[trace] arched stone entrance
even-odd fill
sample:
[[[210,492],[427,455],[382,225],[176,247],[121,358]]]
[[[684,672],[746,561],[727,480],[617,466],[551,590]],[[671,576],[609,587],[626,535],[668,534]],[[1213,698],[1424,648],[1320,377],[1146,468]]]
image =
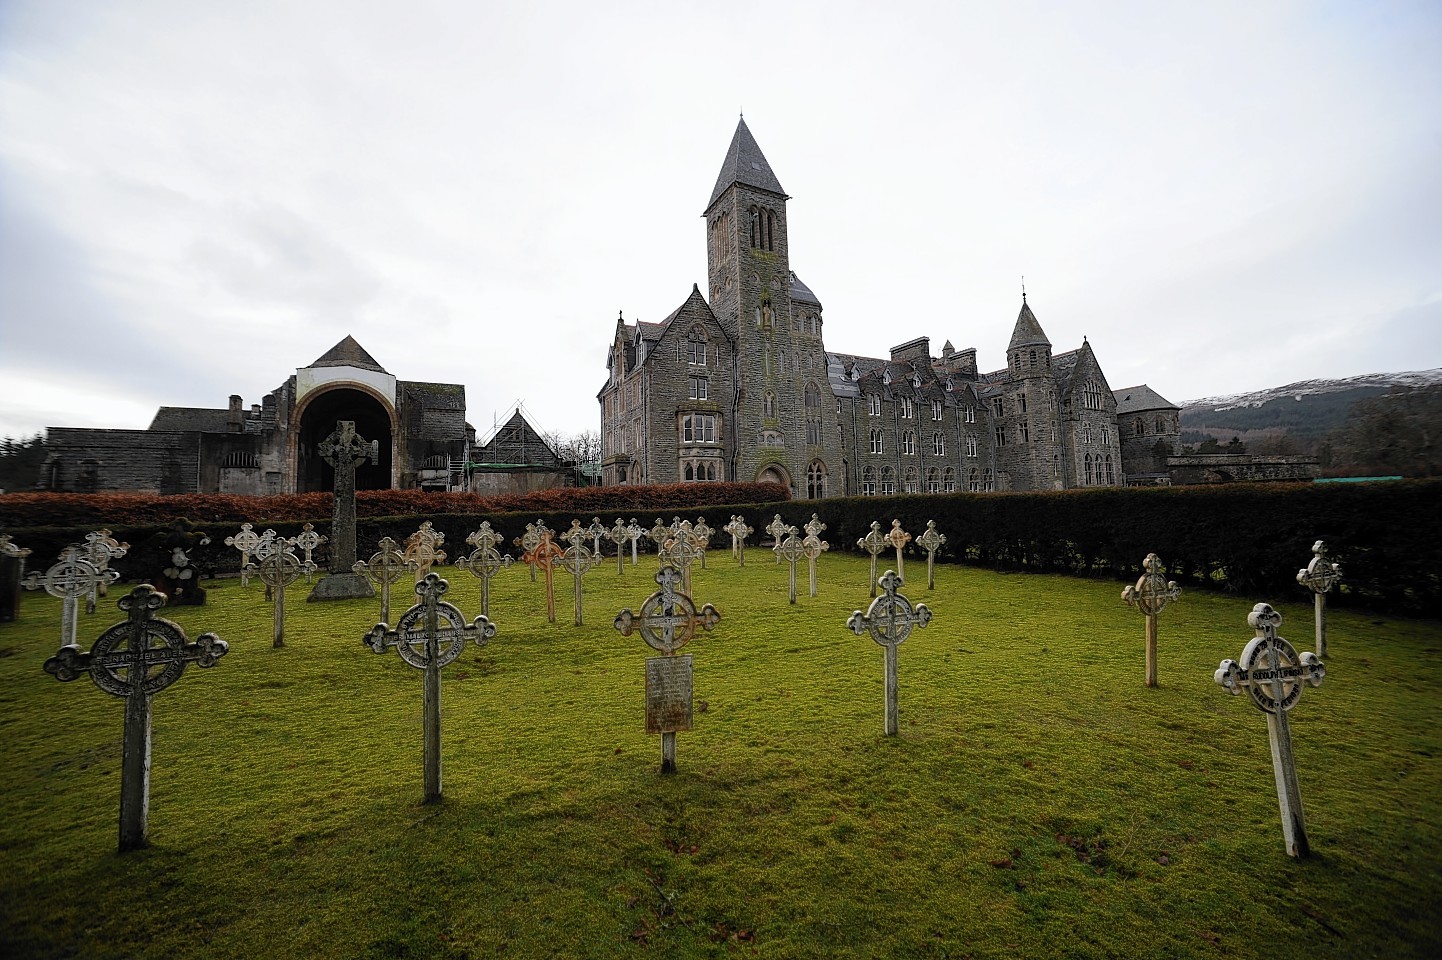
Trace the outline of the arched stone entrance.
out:
[[[793,488],[790,474],[780,464],[770,463],[757,474],[756,482],[769,482],[781,484],[789,490]]]
[[[367,392],[355,388],[338,387],[307,397],[297,425],[294,460],[296,492],[332,491],[334,483],[334,469],[317,453],[317,445],[334,431],[339,420],[354,420],[356,432],[367,441],[379,441],[379,463],[367,463],[355,471],[355,489],[389,489],[392,485],[393,436],[391,415],[383,403]]]

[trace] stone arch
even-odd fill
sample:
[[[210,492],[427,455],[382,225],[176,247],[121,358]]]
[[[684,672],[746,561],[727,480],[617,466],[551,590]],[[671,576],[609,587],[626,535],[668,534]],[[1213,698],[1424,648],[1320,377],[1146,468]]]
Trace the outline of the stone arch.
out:
[[[771,482],[783,484],[788,490],[792,489],[792,479],[785,467],[773,460],[759,468],[756,478],[756,482]]]
[[[307,395],[296,407],[292,415],[287,454],[294,484],[293,492],[332,491],[334,483],[334,470],[316,451],[316,446],[334,430],[338,420],[354,420],[357,433],[366,440],[379,442],[380,464],[368,463],[356,471],[356,489],[390,489],[396,487],[401,457],[398,452],[399,439],[395,411],[387,401],[366,385],[353,382],[341,382],[328,385]]]

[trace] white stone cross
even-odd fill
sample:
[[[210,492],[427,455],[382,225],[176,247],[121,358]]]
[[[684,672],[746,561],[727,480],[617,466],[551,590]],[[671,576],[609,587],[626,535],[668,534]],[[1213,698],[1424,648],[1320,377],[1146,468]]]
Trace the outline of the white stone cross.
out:
[[[314,571],[315,565],[309,561],[301,561],[294,552],[295,543],[293,539],[277,537],[258,563],[249,564],[249,572],[259,577],[273,592],[273,648],[284,647],[285,588]]]
[[[912,539],[910,534],[903,530],[898,519],[894,519],[890,530],[887,534],[887,541],[895,548],[896,556],[896,574],[904,579],[904,567],[903,548]]]
[[[702,570],[706,568],[706,556],[710,540],[716,531],[706,524],[704,516],[698,518],[691,530],[691,538],[700,558]]]
[[[390,596],[391,586],[415,569],[414,562],[405,559],[396,541],[387,536],[381,539],[378,544],[379,550],[373,554],[368,561],[359,561],[353,564],[352,572],[365,576],[380,587],[381,601],[380,621],[389,623]]]
[[[239,532],[232,536],[225,538],[224,544],[238,550],[241,556],[241,587],[247,587],[249,582],[249,575],[245,568],[251,563],[251,557],[261,542],[261,536],[254,532],[252,523],[246,522],[241,524]],[[274,531],[268,531],[273,537]]]
[[[877,577],[877,557],[890,546],[890,542],[881,530],[879,521],[872,521],[869,532],[857,541],[857,546],[871,555],[870,579],[870,597],[876,597]]]
[[[1143,562],[1144,572],[1135,584],[1124,588],[1121,599],[1145,615],[1145,685],[1152,688],[1158,685],[1157,649],[1158,633],[1158,615],[1168,603],[1180,597],[1180,588],[1175,582],[1166,580],[1162,560],[1154,553],[1149,553]]]
[[[659,556],[665,545],[672,537],[672,529],[667,525],[658,517],[654,526],[649,530],[647,534],[649,538],[655,545]]]
[[[898,666],[897,647],[908,638],[915,627],[926,627],[932,619],[932,613],[925,604],[912,605],[909,600],[898,592],[904,581],[893,571],[887,570],[879,581],[883,594],[874,598],[866,613],[856,610],[847,621],[847,627],[859,636],[868,634],[885,649],[885,734],[896,735],[899,729],[898,692]]]
[[[775,514],[771,523],[763,529],[773,538],[773,552],[777,566],[781,561],[781,545],[785,537],[793,527],[785,523],[780,514]]]
[[[61,646],[72,646],[76,643],[78,620],[79,598],[90,594],[101,580],[110,584],[119,578],[118,572],[113,570],[99,570],[86,557],[86,550],[78,544],[71,544],[61,551],[58,562],[44,572],[32,571],[22,583],[29,590],[43,589],[49,594],[62,600],[61,631]]]
[[[599,554],[593,554],[584,544],[591,533],[590,529],[581,527],[579,520],[573,520],[572,527],[561,536],[569,545],[558,559],[559,565],[573,577],[574,625],[583,626],[583,596],[582,583],[584,575],[599,561]]]
[[[481,580],[481,616],[489,617],[489,588],[491,580],[496,573],[512,564],[512,558],[495,550],[496,544],[503,542],[504,538],[492,529],[488,521],[483,521],[479,529],[468,536],[466,542],[476,547],[471,553],[458,559],[456,565]]]
[[[618,569],[618,576],[624,574],[624,562],[625,546],[630,539],[629,531],[623,518],[617,518],[615,525],[607,532],[607,539],[614,543],[617,549]]]
[[[734,514],[723,530],[731,536],[732,542],[732,553],[739,565],[744,567],[745,551],[745,541],[755,530],[745,523],[744,517]]]
[[[421,601],[402,614],[393,630],[386,622],[378,623],[362,641],[375,653],[382,654],[394,646],[405,662],[424,671],[423,716],[423,754],[424,804],[442,800],[441,749],[441,701],[440,670],[459,656],[468,639],[473,639],[477,646],[485,646],[496,633],[496,627],[486,616],[478,616],[468,624],[458,608],[440,599],[449,589],[448,582],[432,572],[414,587]]]
[[[86,546],[86,558],[102,573],[108,570],[110,561],[126,556],[130,544],[117,541],[108,529],[103,528],[89,533],[85,536]],[[102,579],[96,582],[87,596],[87,613],[92,614],[96,611],[97,598],[106,596],[109,581]]]
[[[311,564],[312,569],[316,569],[313,557],[313,551],[323,544],[328,542],[328,537],[316,532],[313,523],[307,522],[303,525],[301,533],[294,538],[296,548],[302,552],[304,562]],[[306,579],[310,580],[312,574],[308,573]]]
[[[536,534],[536,544],[522,555],[522,561],[530,565],[533,572],[538,568],[542,570],[544,575],[548,622],[555,624],[554,579],[554,566],[565,552],[552,540],[553,532],[542,523],[538,523],[535,528]]]
[[[636,519],[632,518],[626,527],[627,536],[630,541],[632,565],[636,566],[638,562],[637,545],[640,538],[645,534],[645,530],[640,527]]]
[[[829,543],[820,539],[819,533],[809,533],[802,541],[803,551],[808,560],[810,596],[815,597],[817,593],[816,562],[822,552],[829,550]]]
[[[601,539],[606,536],[608,532],[606,527],[602,524],[598,517],[594,517],[587,530],[593,541],[591,552],[598,558],[602,556]]]
[[[710,632],[721,619],[719,612],[709,603],[698,611],[691,597],[677,590],[683,577],[674,567],[663,566],[654,577],[660,589],[644,600],[639,615],[626,608],[615,618],[614,626],[624,637],[638,632],[646,644],[663,655],[646,661],[647,732],[662,734],[662,774],[675,773],[675,733],[692,729],[691,683],[692,657],[675,655],[695,636],[698,628]]]
[[[431,572],[432,565],[444,563],[447,557],[446,553],[440,549],[445,540],[444,533],[434,529],[431,520],[421,522],[419,529],[406,538],[404,553],[405,558],[416,563],[415,572],[416,583],[421,582],[427,574]]]
[[[1243,649],[1240,662],[1224,659],[1214,674],[1214,680],[1230,694],[1239,696],[1245,689],[1255,705],[1267,715],[1270,744],[1286,849],[1290,857],[1305,858],[1310,852],[1306,832],[1305,819],[1296,772],[1287,713],[1295,706],[1305,685],[1320,686],[1325,675],[1325,667],[1314,653],[1300,653],[1275,632],[1283,619],[1269,604],[1257,603],[1246,619],[1257,635]]]
[[[72,681],[87,672],[100,690],[126,699],[122,754],[119,849],[122,853],[146,846],[148,829],[148,795],[151,752],[151,697],[177,681],[189,662],[206,669],[227,653],[228,645],[213,633],[205,633],[190,643],[181,627],[168,619],[152,616],[167,600],[149,584],[141,584],[117,602],[128,619],[105,630],[87,653],[72,642],[63,646],[44,663],[43,669],[61,681]]]
[[[779,541],[776,550],[778,561],[784,560],[788,563],[789,603],[796,604],[796,564],[805,554],[804,542],[795,526],[789,526],[785,532],[778,535]]]
[[[946,543],[946,537],[938,531],[934,520],[928,520],[926,530],[916,539],[916,543],[927,551],[928,590],[934,590],[934,561],[937,550]]]
[[[691,576],[692,566],[697,556],[697,552],[691,539],[682,532],[678,532],[665,541],[658,553],[658,561],[662,567],[670,566],[679,570],[682,577],[682,593],[691,594],[692,581]]]
[[[811,518],[802,528],[806,537],[814,536],[819,537],[820,533],[827,529],[827,525],[819,520],[818,514],[813,513]]]
[[[514,545],[520,547],[522,551],[522,560],[530,566],[530,582],[536,582],[536,563],[526,558],[535,551],[543,535],[553,535],[543,521],[538,519],[535,524],[527,524],[524,534],[512,541]]]
[[[1296,578],[1299,584],[1311,590],[1314,594],[1315,643],[1318,657],[1327,657],[1326,608],[1325,594],[1342,579],[1341,567],[1325,557],[1326,548],[1323,540],[1317,540],[1312,549],[1314,556],[1306,568],[1299,570]]]

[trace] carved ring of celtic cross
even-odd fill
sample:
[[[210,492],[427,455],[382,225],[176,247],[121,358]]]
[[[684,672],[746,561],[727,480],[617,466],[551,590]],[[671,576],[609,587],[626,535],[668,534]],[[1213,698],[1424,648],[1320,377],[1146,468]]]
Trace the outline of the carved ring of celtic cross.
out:
[[[1259,603],[1248,616],[1248,623],[1259,631],[1243,650],[1240,661],[1223,660],[1214,675],[1215,682],[1224,687],[1229,694],[1239,695],[1244,687],[1257,707],[1270,714],[1288,711],[1295,705],[1305,685],[1320,686],[1325,675],[1325,667],[1313,652],[1298,653],[1288,641],[1275,633],[1282,616],[1268,605]]]
[[[448,582],[431,573],[427,578],[416,585],[417,596],[423,596],[429,580],[436,599],[436,634],[438,642],[437,667],[444,667],[457,659],[463,650],[467,639],[467,623],[461,611],[453,605],[440,599],[449,589]],[[421,603],[410,608],[400,617],[394,630],[398,639],[395,644],[402,659],[413,667],[424,669],[428,666],[425,604]],[[366,639],[375,649],[378,628]],[[384,631],[379,636],[380,653],[384,650]]]
[[[721,618],[711,604],[706,604],[699,612],[690,596],[675,591],[681,582],[681,575],[675,568],[668,566],[659,570],[654,579],[662,588],[644,601],[638,615],[624,609],[616,619],[615,626],[624,636],[637,631],[647,645],[660,652],[669,655],[684,647],[695,635],[698,626],[708,630]]]
[[[906,597],[897,592],[902,584],[902,579],[889,569],[879,581],[884,592],[873,600],[863,616],[858,610],[848,619],[848,627],[857,635],[869,634],[875,642],[884,647],[898,646],[908,638],[916,626],[925,627],[933,618],[932,612],[924,603],[913,606]]]

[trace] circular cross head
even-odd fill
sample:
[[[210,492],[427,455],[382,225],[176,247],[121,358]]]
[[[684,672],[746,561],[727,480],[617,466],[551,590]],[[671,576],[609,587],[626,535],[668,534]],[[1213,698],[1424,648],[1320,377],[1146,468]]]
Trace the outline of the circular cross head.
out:
[[[426,630],[426,604],[417,604],[406,611],[399,620],[395,629],[397,637],[396,646],[403,660],[412,666],[423,669],[429,665]],[[442,668],[457,659],[465,645],[467,624],[462,612],[450,603],[437,600],[435,604],[437,653],[435,665]]]

